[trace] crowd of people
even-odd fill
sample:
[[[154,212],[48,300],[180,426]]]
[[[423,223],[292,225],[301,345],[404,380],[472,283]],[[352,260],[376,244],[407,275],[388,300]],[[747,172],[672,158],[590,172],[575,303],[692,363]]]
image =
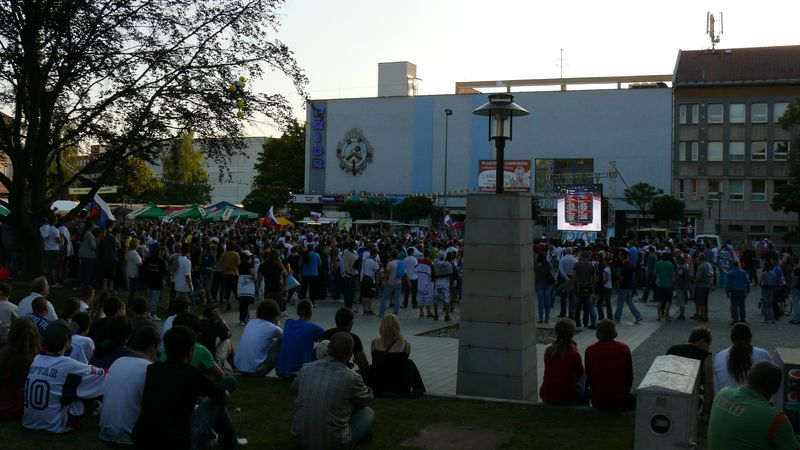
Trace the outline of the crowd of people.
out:
[[[367,405],[372,396],[411,397],[425,393],[422,377],[411,357],[411,343],[401,334],[400,309],[417,309],[419,320],[450,320],[462,295],[464,252],[462,239],[433,231],[421,234],[372,231],[357,235],[333,228],[272,229],[257,223],[110,223],[98,228],[92,219],[74,218],[60,224],[50,219],[40,228],[45,244],[45,274],[31,282],[31,293],[16,305],[9,300],[10,287],[0,283],[0,418],[21,420],[25,428],[61,433],[74,428],[81,417],[94,412],[100,416],[100,440],[142,448],[160,444],[166,436],[177,447],[197,446],[215,439],[223,449],[245,445],[224,405],[236,389],[236,377],[262,377],[268,374],[291,381],[296,396],[291,433],[298,445],[305,448],[348,446],[369,438],[376,414]],[[550,323],[550,310],[560,302],[555,341],[545,352],[545,376],[540,392],[544,402],[562,405],[590,405],[601,410],[626,411],[634,409],[632,356],[628,347],[615,338],[626,307],[637,324],[643,320],[634,300],[648,301],[651,293],[658,304],[658,320],[708,320],[708,299],[711,289],[724,289],[730,299],[733,346],[711,359],[709,330],[698,326],[685,345],[670,348],[669,353],[701,360],[706,412],[711,411],[715,391],[744,384],[752,367],[770,357],[752,345],[746,318],[745,298],[753,286],[761,286],[760,304],[765,321],[776,321],[788,296],[796,306],[790,323],[800,323],[800,269],[790,247],[778,254],[770,244],[757,251],[749,245],[714,247],[693,242],[562,243],[543,239],[534,244],[534,273],[540,325]],[[315,304],[330,298],[343,301],[335,316],[336,327],[326,330],[313,321]],[[376,315],[381,316],[376,336],[367,349],[352,329],[357,316]],[[596,330],[597,342],[587,348],[582,359],[573,341],[577,325]],[[236,307],[243,335],[237,344],[222,314]],[[74,296],[56,310],[48,299],[50,289],[73,289]],[[4,251],[5,265],[16,274],[14,255]],[[318,421],[322,413],[332,416],[324,425]],[[693,317],[688,312],[690,301],[695,303]]]

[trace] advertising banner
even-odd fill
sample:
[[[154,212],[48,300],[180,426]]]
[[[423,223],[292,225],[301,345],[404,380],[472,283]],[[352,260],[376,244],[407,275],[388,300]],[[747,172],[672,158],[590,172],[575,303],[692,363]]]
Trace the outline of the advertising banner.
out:
[[[505,192],[522,192],[526,193],[531,191],[531,160],[506,160],[504,163],[504,188]],[[495,192],[496,182],[496,160],[479,160],[479,173],[478,182],[479,192]]]
[[[558,197],[557,204],[557,228],[561,231],[602,231],[602,184],[575,184],[557,186]]]

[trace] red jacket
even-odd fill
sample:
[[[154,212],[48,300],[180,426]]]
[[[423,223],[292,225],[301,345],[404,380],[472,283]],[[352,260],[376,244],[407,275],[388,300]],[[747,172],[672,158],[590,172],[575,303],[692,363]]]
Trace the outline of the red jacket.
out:
[[[632,359],[630,349],[626,344],[611,339],[596,342],[588,347],[585,352],[585,363],[588,387],[591,388],[591,396],[592,406],[599,409],[610,410],[626,409],[626,405],[630,404],[632,396],[629,392],[633,382]]]
[[[580,390],[578,384],[578,379],[584,372],[580,354],[574,347],[570,346],[565,352],[545,362],[545,368],[543,382],[540,391],[540,397],[545,403],[557,405],[573,404],[579,400]]]

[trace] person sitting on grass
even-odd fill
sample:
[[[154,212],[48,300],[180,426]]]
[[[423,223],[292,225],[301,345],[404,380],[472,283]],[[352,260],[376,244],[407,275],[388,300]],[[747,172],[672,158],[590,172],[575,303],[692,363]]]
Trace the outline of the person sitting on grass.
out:
[[[39,298],[44,298],[46,302],[48,311],[46,315],[49,321],[53,321],[59,319],[52,304],[47,299],[50,292],[49,289],[49,285],[46,277],[36,277],[31,283],[31,294],[19,301],[17,315],[19,317],[25,317],[29,314],[34,313],[31,307],[34,299]]]
[[[41,335],[33,322],[25,318],[14,320],[8,334],[8,342],[0,351],[0,420],[18,420],[22,417],[23,411],[25,382],[32,362],[40,350]]]
[[[80,312],[88,313],[94,303],[94,299],[95,293],[94,289],[91,285],[85,284],[87,285],[82,285],[79,291],[80,299],[79,297],[80,305]]]
[[[31,364],[26,383],[26,399],[22,420],[22,426],[31,430],[39,430],[54,433],[64,433],[78,427],[79,422],[85,411],[83,399],[93,399],[103,394],[106,373],[103,369],[85,364],[63,355],[70,345],[70,328],[65,322],[57,321],[47,327],[43,337],[43,352],[36,356]]]
[[[34,323],[42,336],[45,330],[51,321],[47,318],[48,309],[47,302],[43,297],[38,297],[33,300],[31,304],[31,310],[33,311],[25,316]]]
[[[134,448],[149,450],[158,448],[193,449],[204,448],[213,438],[215,432],[220,447],[225,450],[248,444],[246,439],[238,438],[231,418],[225,406],[231,396],[229,392],[211,380],[199,369],[191,364],[196,347],[196,333],[190,328],[176,323],[164,336],[164,345],[167,361],[159,361],[147,367],[140,412],[132,433]],[[198,406],[197,402],[201,397],[205,397]]]
[[[126,315],[126,310],[125,303],[115,295],[109,295],[104,298],[102,306],[104,317],[93,321],[88,336],[99,346],[108,338],[109,332],[109,325],[113,317]]]
[[[281,340],[283,335],[279,320],[280,311],[277,302],[271,299],[261,301],[256,310],[256,318],[248,322],[244,329],[234,361],[236,366],[242,374],[258,377],[262,377],[272,371],[277,361],[281,348]]]
[[[351,331],[354,323],[355,313],[349,308],[343,307],[338,309],[335,315],[335,321],[336,327],[326,330],[321,339],[322,340],[330,340],[333,335],[338,332],[347,332],[352,337],[354,342],[353,359],[358,368],[359,372],[363,376],[369,368],[369,363],[365,355],[362,342],[360,338]]]
[[[588,397],[586,393],[586,383],[583,365],[581,356],[573,339],[576,330],[574,322],[569,319],[559,319],[555,325],[556,340],[546,349],[544,354],[545,370],[542,385],[540,391],[540,396],[543,402],[553,405],[571,406],[588,404]]]
[[[71,323],[71,331],[73,331],[72,340],[72,345],[81,348],[88,361],[91,361],[95,348],[95,344],[93,340],[87,336],[91,325],[91,319],[88,313],[82,312],[73,316]]]
[[[212,380],[219,383],[230,392],[233,392],[236,388],[235,380],[231,376],[227,376],[223,370],[217,363],[210,351],[201,343],[196,341],[191,364],[205,372]],[[181,325],[190,328],[198,337],[200,330],[200,322],[197,316],[190,312],[186,312],[177,316],[173,322],[173,326]],[[162,351],[160,360],[165,361],[168,355]]]
[[[131,436],[135,424],[140,412],[147,367],[156,359],[160,341],[160,335],[154,327],[142,327],[135,330],[130,341],[130,349],[134,351],[135,355],[122,357],[116,360],[109,368],[104,391],[103,403],[100,413],[100,440],[106,442],[129,446],[133,445]]]
[[[109,323],[109,331],[108,339],[101,343],[97,346],[91,360],[91,364],[104,369],[108,369],[117,359],[127,356],[134,356],[135,352],[126,346],[134,330],[132,320],[126,316],[113,316]]]
[[[366,381],[376,394],[394,396],[418,396],[424,394],[425,388],[419,371],[414,363],[410,358],[411,345],[404,337],[401,331],[399,319],[394,314],[387,314],[381,319],[378,338],[374,339],[371,344],[371,351],[373,364]]]
[[[12,323],[18,316],[18,309],[17,305],[9,301],[9,297],[11,292],[11,288],[10,284],[4,282],[0,282],[0,347],[6,344],[8,337],[8,333]]]
[[[633,373],[631,352],[627,345],[615,340],[617,333],[616,327],[613,321],[605,319],[598,322],[596,333],[598,341],[588,347],[585,352],[585,365],[588,389],[590,390],[592,406],[597,409],[611,411],[631,411],[635,409],[636,399],[630,392],[633,382]]]
[[[709,450],[762,449],[796,449],[800,448],[791,424],[785,413],[771,405],[770,400],[780,389],[782,382],[782,370],[773,363],[766,361],[758,361],[748,372],[745,386],[723,388],[716,397],[711,412],[707,433]]]
[[[235,350],[232,341],[232,331],[223,318],[218,303],[209,303],[204,306],[203,316],[200,320],[200,332],[198,336],[198,341],[206,347],[212,354],[221,366],[227,361],[232,369],[236,367],[235,362]]]
[[[701,362],[699,373],[700,389],[703,396],[703,412],[707,415],[710,411],[714,396],[714,378],[713,359],[712,354],[709,350],[712,342],[712,336],[708,328],[702,326],[698,326],[693,329],[688,339],[688,344],[673,345],[667,350],[667,355],[674,355],[697,360]]]
[[[172,302],[174,313],[173,315],[169,316],[165,319],[161,329],[162,346],[163,348],[163,338],[167,331],[173,326],[173,322],[178,315],[189,312],[191,305],[190,301],[186,296],[179,295]]]
[[[275,368],[277,375],[284,378],[293,378],[302,365],[315,360],[315,351],[314,344],[321,340],[324,330],[318,325],[312,322],[313,306],[309,300],[303,300],[297,303],[297,311],[298,319],[288,319],[284,325],[280,353]]]
[[[373,398],[373,393],[364,383],[361,376],[349,368],[347,364],[351,359],[354,344],[351,336],[344,332],[338,332],[331,337],[328,347],[328,356],[324,358],[301,367],[291,387],[291,392],[297,395],[294,405],[291,433],[296,445],[303,449],[353,448],[360,442],[370,440],[375,419],[374,411],[366,406]]]
[[[149,327],[157,329],[156,324],[152,320],[151,321],[146,298],[136,296],[133,301],[132,308],[134,313],[133,322],[133,328],[136,330],[142,327]]]

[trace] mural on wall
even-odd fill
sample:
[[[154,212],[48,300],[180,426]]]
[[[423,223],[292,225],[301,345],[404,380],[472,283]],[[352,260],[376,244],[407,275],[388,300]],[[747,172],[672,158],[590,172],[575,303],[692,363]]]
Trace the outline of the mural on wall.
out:
[[[342,141],[337,144],[337,157],[342,170],[355,176],[361,174],[373,160],[373,148],[364,136],[362,131],[357,129],[352,129],[346,133]]]

